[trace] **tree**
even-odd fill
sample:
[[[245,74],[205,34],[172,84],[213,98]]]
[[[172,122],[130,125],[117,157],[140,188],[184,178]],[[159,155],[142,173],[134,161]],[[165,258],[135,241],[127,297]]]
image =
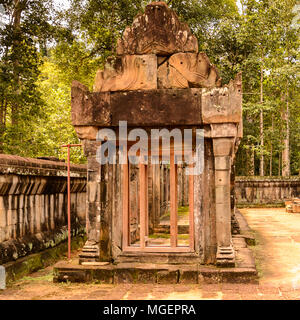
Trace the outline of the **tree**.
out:
[[[49,35],[50,29],[48,21],[51,1],[45,0],[41,1],[19,0],[8,0],[3,2],[5,13],[5,21],[0,30],[0,119],[0,149],[14,153],[20,152],[19,146],[24,143],[23,135],[22,131],[29,117],[37,115],[41,106],[40,92],[37,90],[36,81],[39,74],[39,68],[41,64],[41,55],[38,50],[39,45],[45,42]],[[4,143],[10,147],[5,149]]]
[[[98,68],[102,68],[108,56],[114,55],[116,41],[127,25],[131,24],[137,13],[143,11],[149,1],[141,0],[103,0],[70,0],[70,8],[56,10],[51,0],[5,0],[4,5],[5,15],[1,17],[0,36],[0,146],[4,152],[15,153],[25,156],[51,155],[65,157],[59,148],[60,143],[79,142],[70,121],[70,89],[72,80],[78,80],[92,89],[95,74]],[[239,174],[273,174],[278,172],[286,175],[299,173],[299,134],[299,24],[296,15],[298,11],[295,0],[241,0],[242,8],[240,13],[234,0],[168,0],[169,6],[175,10],[181,20],[186,21],[198,39],[200,52],[204,50],[217,67],[225,84],[239,72],[243,71],[243,111],[244,135],[238,152],[236,168]],[[81,163],[84,159],[78,150],[74,154],[73,160]]]
[[[237,71],[243,71],[244,113],[244,136],[237,159],[238,163],[236,167],[244,174],[251,173],[243,171],[245,167],[254,173],[251,169],[258,170],[260,175],[265,175],[267,171],[272,175],[275,168],[281,169],[283,161],[283,174],[288,175],[288,165],[290,161],[288,157],[289,136],[293,135],[293,141],[296,134],[295,125],[290,126],[292,117],[289,117],[290,110],[295,108],[299,86],[297,74],[299,67],[299,58],[296,53],[299,52],[299,29],[291,27],[295,16],[293,9],[296,1],[290,0],[281,1],[275,0],[264,0],[260,1],[246,0],[243,3],[243,12],[239,17],[227,20],[225,24],[220,25],[218,31],[219,42],[224,45],[215,44],[220,48],[226,48],[229,54],[219,54],[227,66],[227,74]],[[255,155],[259,157],[259,167],[254,160]],[[274,155],[280,156],[280,161],[274,162]],[[286,90],[291,86],[294,90]],[[269,157],[269,164],[265,161]],[[227,38],[224,34],[230,34]],[[292,150],[297,149],[294,145]],[[243,150],[248,151],[243,154]]]

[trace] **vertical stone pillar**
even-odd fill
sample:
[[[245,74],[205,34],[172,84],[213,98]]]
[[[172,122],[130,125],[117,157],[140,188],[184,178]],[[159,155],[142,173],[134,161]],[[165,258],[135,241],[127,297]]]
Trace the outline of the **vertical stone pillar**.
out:
[[[155,225],[155,205],[154,192],[155,194],[154,185],[154,174],[155,166],[151,164],[149,164],[148,167],[148,178],[147,176],[148,182],[148,192],[147,190],[148,196],[148,230],[150,233],[151,234]]]
[[[79,254],[80,260],[79,258],[80,263],[85,261],[99,261],[100,254],[99,253],[99,249],[100,231],[99,227],[100,217],[100,165],[96,160],[96,156],[90,152],[86,151],[88,164],[87,173],[87,195],[86,218],[86,224],[87,240],[80,255]]]
[[[215,185],[216,207],[216,224],[217,246],[217,257],[216,255],[217,265],[224,266],[235,266],[235,258],[231,238],[231,209],[230,186],[231,158],[234,144],[234,138],[221,138],[215,137],[213,140],[213,148],[215,163]]]
[[[86,220],[87,240],[79,257],[80,257],[79,261],[80,263],[88,261],[111,261],[111,209],[111,203],[110,199],[113,189],[113,169],[112,165],[100,165],[96,159],[97,146],[98,148],[100,142],[85,140],[83,144],[85,153],[88,161],[87,171],[87,203]]]
[[[130,243],[132,243],[136,242],[139,238],[139,201],[138,192],[139,188],[138,183],[138,169],[136,165],[130,164],[129,165],[129,208],[130,230]]]
[[[154,164],[150,166],[150,167],[152,171],[152,198],[153,206],[152,204],[153,218],[153,228],[157,227],[159,225],[160,211],[160,165],[158,164]]]
[[[112,222],[112,214],[113,192],[113,186],[115,182],[113,179],[113,165],[111,164],[100,165],[101,178],[100,183],[100,219],[96,222],[97,232],[99,230],[100,236],[99,249],[100,261],[106,261],[111,262],[112,258],[112,251],[111,253],[112,245],[112,236],[111,232]]]
[[[160,191],[160,196],[159,203],[160,207],[159,218],[160,221],[160,218],[163,214],[165,210],[164,206],[165,194],[165,181],[164,172],[164,168],[163,164],[160,164],[159,173]]]

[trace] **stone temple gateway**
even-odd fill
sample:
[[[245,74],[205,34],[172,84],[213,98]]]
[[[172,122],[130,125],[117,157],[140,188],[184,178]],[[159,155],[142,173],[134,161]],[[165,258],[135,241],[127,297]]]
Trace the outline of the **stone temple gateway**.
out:
[[[223,267],[236,267],[236,256],[232,239],[232,217],[234,206],[231,195],[234,158],[242,135],[242,83],[240,74],[227,85],[222,85],[216,67],[211,64],[205,53],[198,51],[198,42],[190,30],[164,2],[154,2],[146,6],[145,13],[137,16],[131,27],[127,27],[116,48],[116,57],[108,60],[104,69],[97,72],[93,93],[77,81],[72,83],[72,121],[78,136],[82,141],[88,161],[87,211],[86,220],[88,238],[80,256],[80,264],[107,262],[115,264],[133,262],[137,263],[149,262],[154,263],[212,265]],[[127,121],[128,132],[134,128],[142,128],[148,131],[154,128],[181,129],[204,129],[204,170],[200,175],[184,177],[187,166],[174,164],[176,149],[171,142],[170,164],[117,164],[99,164],[96,158],[97,150],[101,143],[96,139],[99,129],[108,128],[118,130],[119,121]],[[188,206],[185,226],[180,225],[179,199],[185,196],[184,205]],[[152,235],[161,229],[166,235],[163,240]],[[169,220],[164,225],[161,221],[162,216]],[[181,233],[188,234],[183,242]],[[117,139],[117,149],[123,143]],[[157,154],[162,154],[159,147]],[[127,141],[128,148],[132,145]]]

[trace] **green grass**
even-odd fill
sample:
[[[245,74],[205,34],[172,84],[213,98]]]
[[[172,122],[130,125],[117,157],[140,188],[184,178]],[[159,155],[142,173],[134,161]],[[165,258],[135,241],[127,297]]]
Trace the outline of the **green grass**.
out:
[[[50,273],[36,277],[34,277],[26,276],[20,279],[20,281],[45,281],[52,282],[53,280],[53,275],[52,270]]]
[[[251,203],[237,204],[237,208],[280,208],[285,207],[284,201],[279,203],[271,203],[266,204],[260,203]]]
[[[154,239],[160,239],[158,238],[168,239],[170,238],[170,234],[160,233],[157,233],[149,235],[149,238]],[[178,239],[181,240],[188,240],[189,238],[189,234],[178,234]]]
[[[178,212],[177,210],[178,216],[184,216],[189,214],[189,207],[187,206],[182,206],[178,207]],[[168,217],[170,216],[170,211],[167,211],[162,217],[161,215],[161,220],[163,220]]]
[[[170,238],[170,234],[162,233],[157,233],[149,235],[149,238],[153,239],[157,239],[162,238],[166,239]]]

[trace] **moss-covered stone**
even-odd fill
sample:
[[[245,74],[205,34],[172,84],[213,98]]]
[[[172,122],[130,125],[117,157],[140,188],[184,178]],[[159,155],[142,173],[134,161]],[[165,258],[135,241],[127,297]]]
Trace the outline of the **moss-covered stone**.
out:
[[[68,245],[67,242],[64,242],[52,248],[47,249],[41,252],[32,254],[12,262],[9,262],[4,265],[6,272],[6,280],[8,284],[27,275],[40,269],[48,266],[53,264],[62,258],[66,254]],[[85,235],[80,235],[72,239],[71,246],[73,250],[77,249],[83,246],[86,239]]]

